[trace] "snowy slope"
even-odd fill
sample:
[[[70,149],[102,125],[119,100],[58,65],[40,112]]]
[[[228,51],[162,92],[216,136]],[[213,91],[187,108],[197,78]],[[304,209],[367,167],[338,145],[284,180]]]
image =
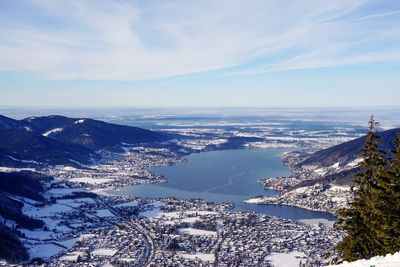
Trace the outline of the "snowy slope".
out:
[[[389,254],[385,256],[380,256],[374,257],[368,260],[360,260],[348,263],[349,262],[346,262],[342,264],[329,266],[330,267],[367,267],[371,266],[382,267],[399,267],[400,265],[400,252],[398,252],[394,254]]]

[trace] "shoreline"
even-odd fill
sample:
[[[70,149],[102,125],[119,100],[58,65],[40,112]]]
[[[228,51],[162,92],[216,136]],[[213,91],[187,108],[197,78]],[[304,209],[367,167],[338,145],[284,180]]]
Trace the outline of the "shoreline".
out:
[[[285,206],[289,206],[293,207],[300,208],[311,211],[328,213],[329,214],[335,217],[337,217],[337,215],[336,214],[326,210],[319,209],[315,209],[305,206],[293,204],[278,203],[268,202],[266,201],[270,201],[266,198],[270,198],[271,200],[271,197],[253,197],[255,198],[251,198],[244,201],[245,203],[255,205],[266,205]]]

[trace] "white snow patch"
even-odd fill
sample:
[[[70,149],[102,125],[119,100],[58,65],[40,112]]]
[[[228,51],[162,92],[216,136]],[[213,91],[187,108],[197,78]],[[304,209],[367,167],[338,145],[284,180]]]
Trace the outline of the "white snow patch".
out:
[[[364,159],[362,158],[358,158],[347,164],[348,167],[355,167],[360,164],[360,163],[364,161]]]
[[[294,251],[287,253],[272,253],[266,257],[271,263],[274,267],[288,267],[299,266],[300,261],[302,261],[303,257],[305,260],[306,256],[303,252]]]
[[[115,215],[111,213],[108,209],[103,209],[99,210],[96,210],[96,214],[97,216],[102,218],[109,217],[115,217]]]
[[[212,215],[216,215],[219,213],[214,211],[196,210],[189,210],[191,211],[179,212],[164,212],[159,214],[159,216],[164,216],[170,218],[181,218],[185,216],[189,216],[193,215],[198,216]]]
[[[84,252],[80,251],[76,251],[74,252],[68,253],[63,256],[59,258],[59,260],[64,261],[72,262],[76,262],[79,256],[83,257],[85,254]]]
[[[0,167],[0,172],[13,172],[28,171],[33,171],[34,173],[35,169],[33,168],[18,168],[4,167]]]
[[[147,218],[151,218],[159,216],[162,211],[158,208],[154,208],[156,209],[149,210],[142,212],[140,212],[140,215]]]
[[[32,245],[28,244],[30,245],[26,245],[29,251],[30,257],[33,258],[37,257],[44,258],[44,259],[49,258],[58,254],[65,250],[61,247],[53,244],[36,244]]]
[[[7,155],[9,158],[15,161],[26,163],[39,164],[40,164],[40,163],[34,160],[28,160],[18,159],[9,155]]]
[[[23,213],[30,216],[35,217],[45,217],[53,215],[59,213],[68,212],[72,210],[74,208],[65,205],[56,203],[56,204],[46,206],[42,207],[35,207],[27,204],[26,203],[22,209]]]
[[[55,133],[56,133],[60,132],[64,130],[63,128],[56,128],[51,130],[50,130],[42,134],[42,135],[47,137],[52,134]]]
[[[201,236],[208,236],[215,237],[217,236],[217,232],[213,231],[204,230],[192,228],[182,228],[178,230],[180,232],[178,233],[185,234]]]
[[[314,219],[300,219],[297,221],[304,223],[304,224],[313,225],[317,225],[321,223],[326,225],[333,226],[336,221],[331,221],[324,218],[316,218]]]
[[[87,192],[87,191],[77,188],[55,188],[48,190],[45,194],[45,195],[50,196],[58,197],[63,196],[70,195],[74,193],[75,192],[79,193],[80,192]]]
[[[326,168],[319,168],[313,171],[315,172],[315,173],[322,176],[328,171],[324,169]]]
[[[265,198],[263,197],[255,197],[257,198],[252,198],[244,201],[245,203],[252,204],[261,204],[265,202]]]
[[[76,208],[85,204],[89,204],[94,203],[96,202],[91,198],[78,198],[76,199],[61,199],[57,200],[57,203],[62,204]]]
[[[97,184],[101,184],[113,181],[112,179],[106,178],[94,178],[86,177],[82,177],[80,178],[75,178],[68,180],[71,182],[76,183],[80,183]]]
[[[338,169],[340,164],[340,162],[338,162],[334,164],[329,168],[333,168]]]
[[[84,119],[80,119],[76,121],[73,123],[76,124],[84,123],[86,121]]]
[[[368,260],[365,259],[359,260],[352,262],[345,262],[341,264],[337,265],[332,265],[328,267],[363,267],[367,266],[386,267],[396,267],[400,266],[400,252],[398,252],[394,254],[388,254],[385,256],[377,256],[372,258]]]
[[[118,252],[118,251],[119,250],[115,249],[100,248],[95,250],[92,253],[93,256],[112,256]]]
[[[136,201],[131,201],[133,202],[128,202],[120,204],[114,205],[114,207],[133,207],[138,206],[138,202]]]

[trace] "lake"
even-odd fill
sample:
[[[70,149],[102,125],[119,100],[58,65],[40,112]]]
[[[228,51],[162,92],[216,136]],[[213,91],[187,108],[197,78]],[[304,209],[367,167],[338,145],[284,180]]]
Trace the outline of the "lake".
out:
[[[147,198],[174,197],[187,199],[192,198],[198,198],[219,203],[228,202],[235,204],[234,211],[252,211],[274,216],[278,216],[294,220],[305,219],[319,219],[336,220],[330,213],[310,211],[305,209],[289,206],[245,204],[244,200],[259,195],[277,195],[276,191],[264,189],[258,181],[262,178],[290,175],[290,170],[282,162],[282,154],[287,150],[279,149],[236,149],[234,150],[224,150],[192,154],[185,157],[185,161],[169,166],[155,167],[150,170],[157,175],[163,175],[167,178],[168,182],[160,184],[150,184],[135,186],[127,186],[117,190],[108,191],[107,193],[118,195],[128,195]]]

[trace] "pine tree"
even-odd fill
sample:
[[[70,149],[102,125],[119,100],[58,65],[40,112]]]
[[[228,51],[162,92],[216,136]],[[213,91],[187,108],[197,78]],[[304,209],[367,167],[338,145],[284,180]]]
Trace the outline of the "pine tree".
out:
[[[388,203],[386,192],[388,190],[388,177],[386,169],[386,161],[382,151],[379,150],[380,141],[377,132],[378,122],[371,116],[369,123],[369,130],[367,134],[365,144],[361,154],[363,161],[360,165],[361,173],[355,177],[354,182],[355,183],[353,200],[349,203],[349,207],[338,212],[340,218],[338,224],[349,234],[339,244],[337,249],[341,254],[342,258],[349,261],[381,255],[385,253],[390,242],[388,235],[389,224],[387,219],[384,219]]]
[[[390,197],[388,217],[389,225],[390,225],[388,233],[391,237],[389,247],[390,253],[396,252],[400,250],[400,133],[395,140],[395,149],[392,151],[388,174],[390,180],[391,190],[389,191]]]

